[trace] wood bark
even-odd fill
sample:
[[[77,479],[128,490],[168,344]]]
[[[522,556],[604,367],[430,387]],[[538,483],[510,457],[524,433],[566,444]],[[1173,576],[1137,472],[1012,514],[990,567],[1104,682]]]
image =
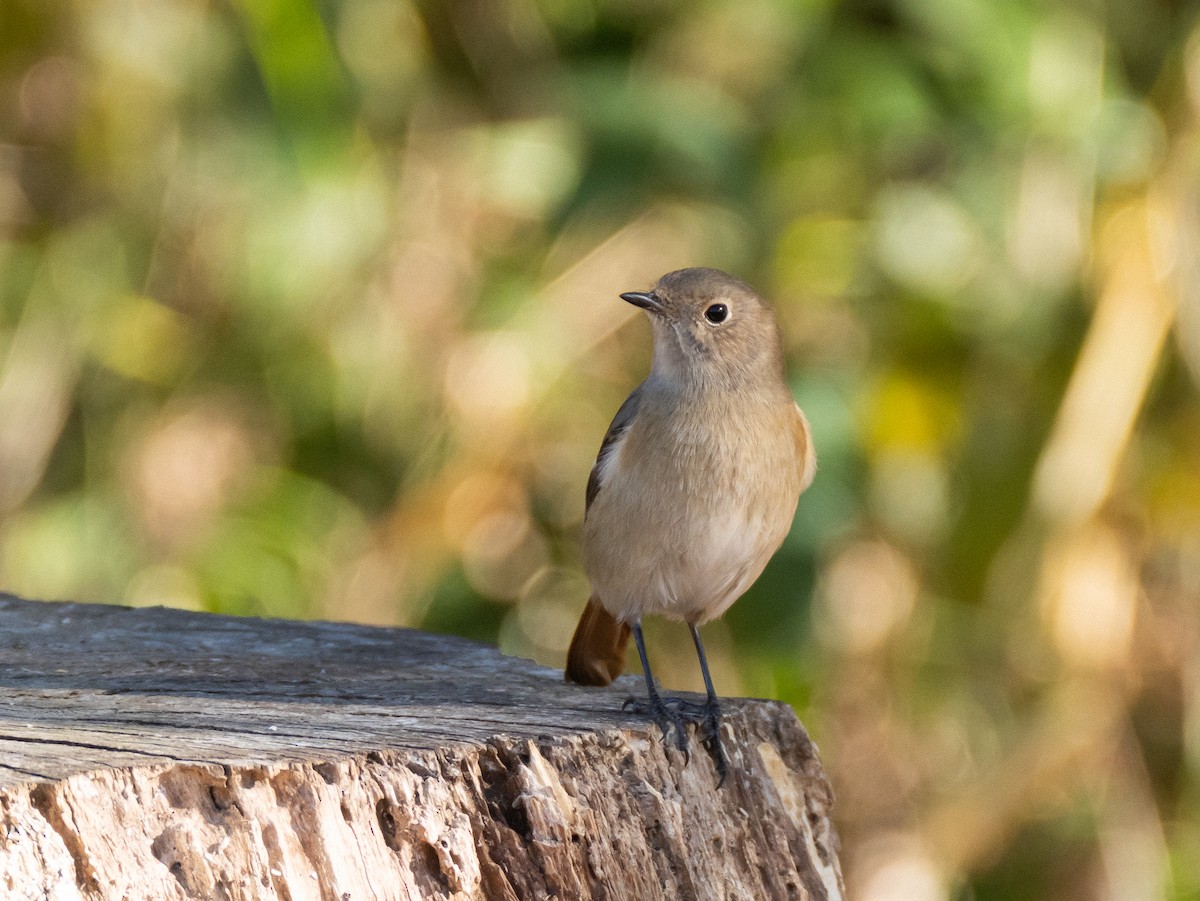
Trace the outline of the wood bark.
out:
[[[637,683],[628,677],[606,690],[564,685],[560,673],[457,638],[344,624],[254,620],[169,610],[32,602],[0,595],[0,897],[7,899],[276,899],[342,901],[397,899],[837,899],[843,896],[829,786],[810,740],[789,706],[769,701],[727,701],[725,735],[733,766],[728,781],[719,790],[711,761],[693,734],[690,759],[663,743],[656,727],[620,708]]]

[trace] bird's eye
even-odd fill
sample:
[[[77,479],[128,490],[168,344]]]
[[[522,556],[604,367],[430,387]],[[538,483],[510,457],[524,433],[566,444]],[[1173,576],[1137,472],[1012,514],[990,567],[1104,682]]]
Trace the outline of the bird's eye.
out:
[[[729,311],[727,305],[720,303],[709,305],[705,311],[704,315],[707,320],[714,324],[719,324],[727,319]]]

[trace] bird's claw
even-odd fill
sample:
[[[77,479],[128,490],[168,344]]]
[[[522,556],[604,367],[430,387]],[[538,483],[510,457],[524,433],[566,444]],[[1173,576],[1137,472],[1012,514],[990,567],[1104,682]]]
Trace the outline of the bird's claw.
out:
[[[655,696],[648,699],[631,696],[624,703],[622,709],[650,717],[662,729],[664,741],[670,741],[672,731],[675,736],[675,745],[690,760],[685,723],[696,723],[702,728],[703,744],[713,760],[718,777],[718,788],[725,782],[729,771],[729,759],[721,737],[721,713],[718,705],[710,702],[697,702],[684,698]]]
[[[690,761],[686,723],[688,720],[673,708],[669,701],[675,701],[679,699],[670,698],[665,701],[658,694],[648,698],[628,697],[622,705],[622,710],[631,711],[640,715],[649,716],[661,729],[664,741],[670,741],[674,732],[674,744],[685,756],[685,760]]]
[[[721,733],[721,713],[718,705],[710,703],[704,705],[704,714],[702,722],[704,736],[703,742],[713,760],[718,777],[718,789],[723,785],[728,775],[729,765],[729,760],[723,744]]]

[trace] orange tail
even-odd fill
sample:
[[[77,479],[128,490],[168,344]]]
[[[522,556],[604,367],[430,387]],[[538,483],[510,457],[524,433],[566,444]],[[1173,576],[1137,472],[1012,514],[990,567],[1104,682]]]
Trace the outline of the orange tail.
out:
[[[607,686],[624,670],[626,649],[631,632],[627,624],[619,622],[601,606],[597,598],[591,597],[578,624],[569,648],[565,673],[566,680],[585,685]]]

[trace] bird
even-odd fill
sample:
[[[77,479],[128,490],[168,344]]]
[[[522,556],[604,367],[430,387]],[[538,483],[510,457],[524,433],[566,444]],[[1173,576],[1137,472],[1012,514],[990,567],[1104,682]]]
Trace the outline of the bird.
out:
[[[565,670],[565,680],[585,685],[607,685],[623,672],[629,636],[635,638],[648,696],[626,700],[625,707],[650,717],[687,756],[686,722],[698,722],[722,785],[730,764],[721,739],[721,713],[698,627],[721,616],[757,579],[789,532],[800,496],[816,475],[816,457],[809,424],[787,385],[780,331],[772,307],[746,282],[715,268],[684,268],[663,275],[651,290],[622,293],[620,298],[647,312],[654,340],[650,372],[619,408],[604,437],[587,483],[580,549],[591,592],[570,643]],[[687,623],[705,683],[705,703],[663,696],[656,685],[647,655],[641,621],[651,614]]]

